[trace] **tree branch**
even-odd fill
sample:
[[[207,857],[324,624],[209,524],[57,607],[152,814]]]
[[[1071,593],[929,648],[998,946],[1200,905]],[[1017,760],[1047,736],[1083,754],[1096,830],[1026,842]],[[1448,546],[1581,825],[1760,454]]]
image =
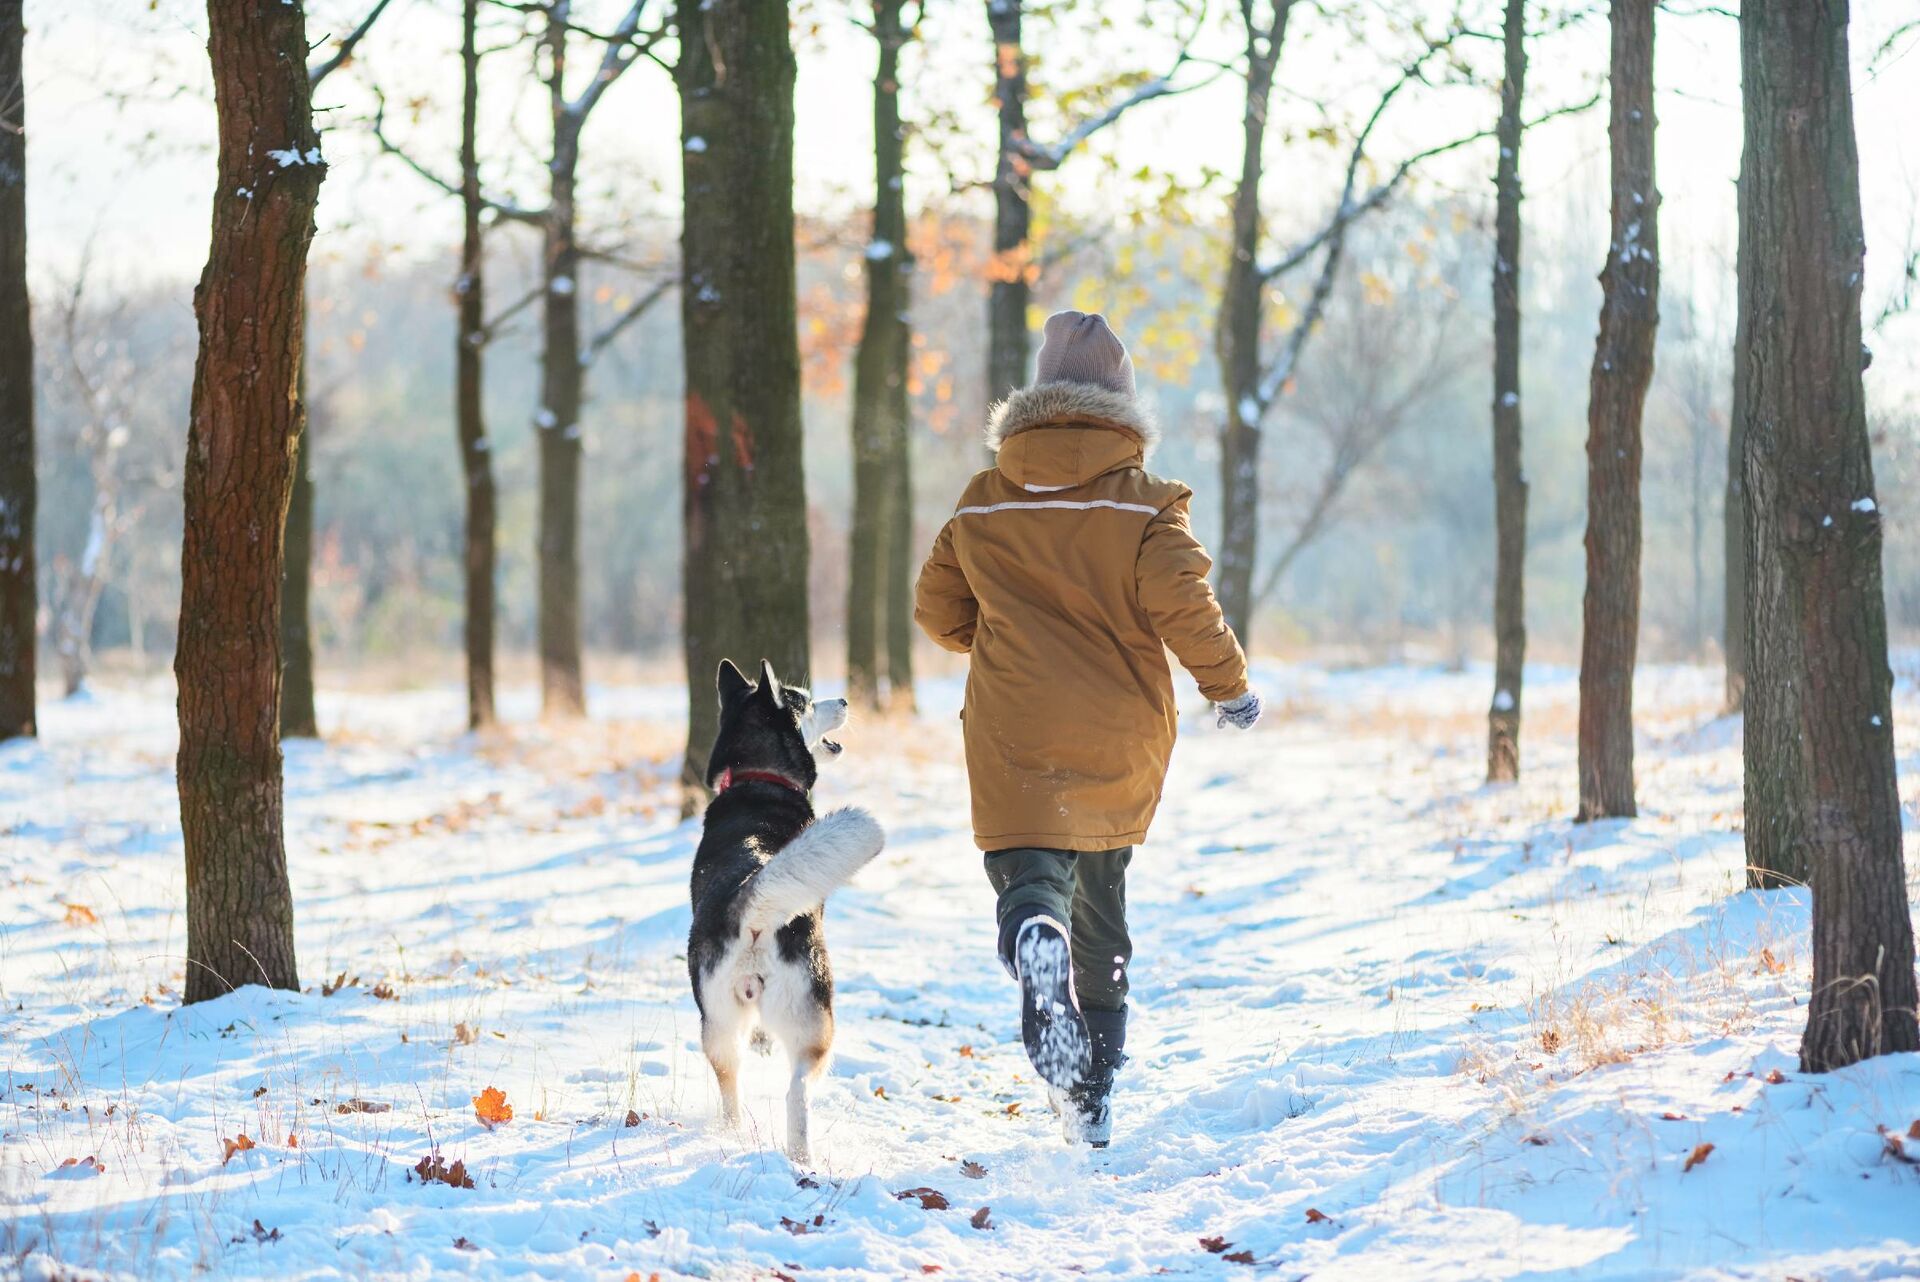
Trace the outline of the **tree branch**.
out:
[[[665,36],[668,28],[665,22],[641,40],[636,39],[646,0],[635,0],[613,33],[605,38],[606,48],[593,80],[579,95],[565,106],[566,113],[577,121],[582,120],[592,111],[606,91],[642,54],[646,53]]]
[[[592,365],[599,355],[619,334],[645,314],[661,298],[680,283],[678,276],[670,276],[657,281],[652,288],[638,299],[612,323],[589,341],[580,359],[583,368]]]
[[[391,0],[377,0],[358,26],[341,40],[333,56],[311,66],[308,71],[310,89],[315,88],[330,74],[349,61],[355,48],[388,6]]]
[[[445,193],[456,196],[462,195],[461,187],[430,170],[386,137],[383,126],[385,106],[384,96],[376,86],[374,90],[378,106],[371,127],[373,135],[383,152],[395,156],[417,175]],[[549,212],[544,209],[530,209],[481,195],[481,204],[501,218],[541,226]]]

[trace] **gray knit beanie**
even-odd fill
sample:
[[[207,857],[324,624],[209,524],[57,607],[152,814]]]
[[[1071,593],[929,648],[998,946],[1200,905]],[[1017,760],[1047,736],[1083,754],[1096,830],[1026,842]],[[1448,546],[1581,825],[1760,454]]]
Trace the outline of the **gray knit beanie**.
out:
[[[1094,385],[1130,397],[1135,394],[1133,365],[1124,346],[1101,315],[1070,310],[1053,313],[1045,322],[1043,343],[1037,359],[1036,383],[1070,382]]]

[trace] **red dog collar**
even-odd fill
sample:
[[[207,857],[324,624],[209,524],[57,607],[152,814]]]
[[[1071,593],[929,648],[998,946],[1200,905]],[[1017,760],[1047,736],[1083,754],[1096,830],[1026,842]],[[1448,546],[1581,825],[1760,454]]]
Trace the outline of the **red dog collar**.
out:
[[[777,772],[757,770],[736,770],[730,767],[722,771],[716,781],[715,790],[717,796],[736,784],[748,782],[763,782],[777,784],[805,796],[808,790],[792,779]]]

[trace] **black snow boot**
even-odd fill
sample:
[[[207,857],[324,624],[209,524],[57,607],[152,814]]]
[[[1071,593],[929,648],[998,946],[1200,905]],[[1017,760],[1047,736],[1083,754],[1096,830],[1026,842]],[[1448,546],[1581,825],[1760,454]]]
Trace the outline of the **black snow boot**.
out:
[[[1050,1086],[1063,1090],[1071,1088],[1085,1076],[1090,1062],[1090,1036],[1073,987],[1073,971],[1068,935],[1063,925],[1052,917],[1036,913],[1017,924],[1011,951],[1016,975],[1021,985],[1023,1042],[1035,1070]]]
[[[1124,1008],[1118,1011],[1085,1011],[1084,1018],[1091,1036],[1090,1068],[1080,1082],[1066,1090],[1061,1115],[1067,1139],[1099,1148],[1107,1148],[1111,1137],[1111,1094],[1116,1072],[1125,1061],[1124,1050],[1127,1012]]]

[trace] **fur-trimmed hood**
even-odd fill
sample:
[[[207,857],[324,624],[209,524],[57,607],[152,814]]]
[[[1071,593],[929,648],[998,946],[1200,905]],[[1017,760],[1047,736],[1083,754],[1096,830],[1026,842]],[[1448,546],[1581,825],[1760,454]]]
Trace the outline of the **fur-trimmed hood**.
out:
[[[1076,487],[1117,468],[1142,467],[1146,453],[1159,439],[1150,416],[1134,398],[1089,384],[1062,381],[1041,384],[1015,392],[993,409],[988,422],[987,443],[997,454],[998,471],[1029,491],[1052,491]]]
[[[988,449],[998,451],[1007,440],[1020,433],[1035,429],[1077,425],[1103,427],[1129,434],[1139,442],[1144,456],[1159,444],[1160,431],[1151,414],[1139,400],[1092,384],[1050,381],[1015,391],[991,408],[985,433]]]

